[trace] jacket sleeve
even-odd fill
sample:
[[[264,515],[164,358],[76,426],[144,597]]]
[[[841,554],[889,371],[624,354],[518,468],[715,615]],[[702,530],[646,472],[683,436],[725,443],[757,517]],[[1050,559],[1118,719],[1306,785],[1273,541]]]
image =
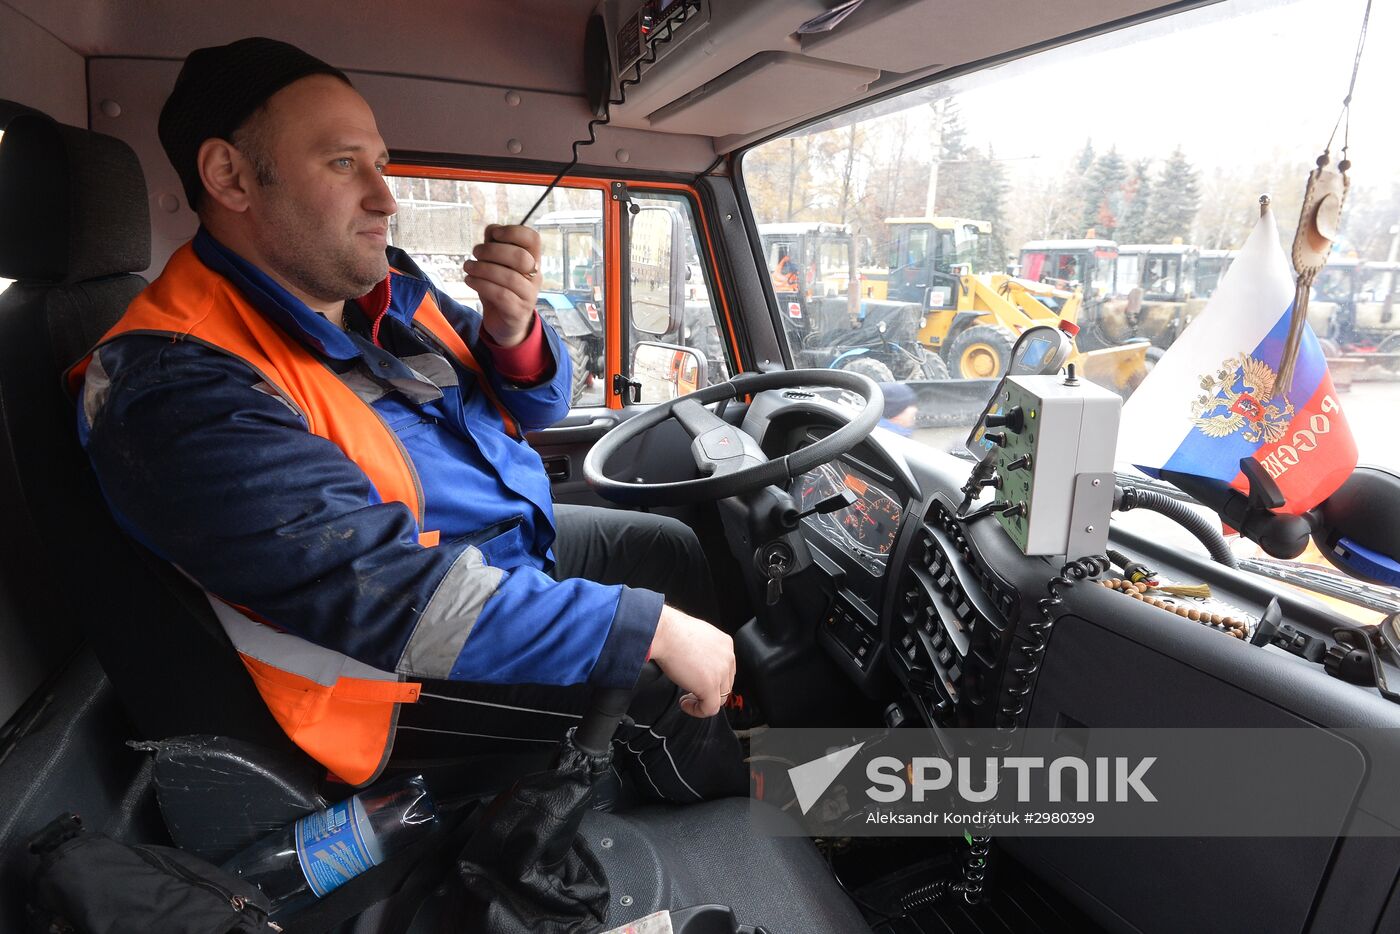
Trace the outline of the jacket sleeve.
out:
[[[442,313],[462,337],[482,365],[498,397],[527,431],[545,428],[563,419],[571,408],[572,362],[564,347],[560,335],[538,314],[536,325],[542,329],[550,365],[539,382],[528,386],[516,385],[502,378],[493,366],[490,350],[481,335],[481,314],[476,310],[460,304],[435,287],[435,295]]]
[[[300,415],[243,362],[192,342],[129,335],[104,346],[92,360],[79,402],[79,433],[115,517],[131,535],[194,579],[205,590],[251,616],[372,666],[410,676],[515,683],[632,685],[643,663],[662,605],[658,593],[576,579],[559,582],[530,567],[512,570],[488,566],[475,546],[458,542],[423,548],[414,515],[403,504],[381,502],[367,476],[331,442],[309,432]]]

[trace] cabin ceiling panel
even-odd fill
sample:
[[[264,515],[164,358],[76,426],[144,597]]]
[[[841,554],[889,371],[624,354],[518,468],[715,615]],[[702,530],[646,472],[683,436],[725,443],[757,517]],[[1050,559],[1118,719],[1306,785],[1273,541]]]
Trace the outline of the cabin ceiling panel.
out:
[[[136,3],[107,0],[4,0],[10,6],[84,56],[128,56],[182,60],[192,49],[221,44],[255,34],[291,42],[343,69],[394,73],[574,93],[582,91],[583,28],[596,0],[421,0],[395,5],[367,0],[299,0],[241,0],[235,3],[191,3],[187,0],[142,0]]]

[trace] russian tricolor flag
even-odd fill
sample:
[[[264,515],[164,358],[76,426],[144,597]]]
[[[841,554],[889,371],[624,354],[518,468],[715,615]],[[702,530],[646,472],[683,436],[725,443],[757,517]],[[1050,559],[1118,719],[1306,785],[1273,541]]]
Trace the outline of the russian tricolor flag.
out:
[[[1357,462],[1357,447],[1341,409],[1319,342],[1306,325],[1291,390],[1276,393],[1274,383],[1289,329],[1295,286],[1271,211],[1266,210],[1205,308],[1173,344],[1123,407],[1117,459],[1133,464],[1153,477],[1162,469],[1224,481],[1243,491],[1249,486],[1239,469],[1240,459],[1252,456],[1262,464],[1287,499],[1282,512],[1300,514],[1324,500],[1348,478]]]

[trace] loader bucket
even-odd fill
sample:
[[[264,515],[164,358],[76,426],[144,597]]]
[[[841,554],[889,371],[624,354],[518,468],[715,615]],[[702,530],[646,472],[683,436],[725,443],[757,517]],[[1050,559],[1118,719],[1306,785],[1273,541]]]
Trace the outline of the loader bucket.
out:
[[[999,381],[994,379],[910,380],[904,384],[915,393],[917,409],[916,428],[927,428],[970,426],[980,415]]]
[[[1134,343],[1099,349],[1072,356],[1069,362],[1076,363],[1081,374],[1093,382],[1127,397],[1135,390],[1147,373],[1146,352],[1151,345],[1147,340]]]

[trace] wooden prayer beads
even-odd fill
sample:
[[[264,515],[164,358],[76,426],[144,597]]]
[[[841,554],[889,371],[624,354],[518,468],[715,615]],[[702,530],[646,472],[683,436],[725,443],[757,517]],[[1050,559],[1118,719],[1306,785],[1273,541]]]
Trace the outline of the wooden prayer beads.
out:
[[[1243,620],[1187,605],[1183,605],[1156,595],[1150,592],[1152,588],[1144,582],[1136,582],[1117,578],[1098,581],[1101,585],[1124,594],[1147,604],[1175,614],[1190,621],[1195,621],[1241,640],[1247,639],[1248,627]]]

